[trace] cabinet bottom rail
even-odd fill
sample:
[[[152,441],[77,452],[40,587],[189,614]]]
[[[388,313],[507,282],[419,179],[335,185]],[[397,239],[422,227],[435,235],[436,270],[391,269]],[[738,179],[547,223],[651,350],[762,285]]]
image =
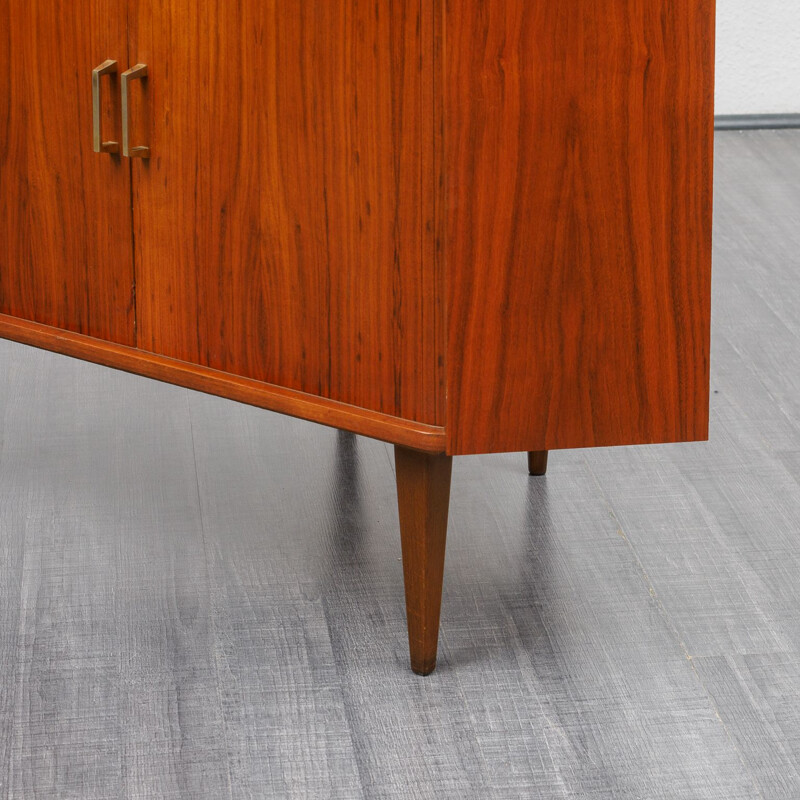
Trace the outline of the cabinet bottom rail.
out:
[[[244,403],[421,451],[432,453],[443,453],[446,447],[445,431],[443,427],[428,425],[361,408],[337,401],[203,367],[156,354],[6,315],[0,313],[0,337],[125,371]]]

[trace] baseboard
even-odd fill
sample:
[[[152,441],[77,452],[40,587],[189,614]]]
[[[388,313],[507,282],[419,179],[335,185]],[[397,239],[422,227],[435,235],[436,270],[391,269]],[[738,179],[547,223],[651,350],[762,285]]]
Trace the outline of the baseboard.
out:
[[[715,117],[715,130],[748,130],[771,129],[789,129],[800,128],[800,114],[757,114],[753,115],[720,115]]]

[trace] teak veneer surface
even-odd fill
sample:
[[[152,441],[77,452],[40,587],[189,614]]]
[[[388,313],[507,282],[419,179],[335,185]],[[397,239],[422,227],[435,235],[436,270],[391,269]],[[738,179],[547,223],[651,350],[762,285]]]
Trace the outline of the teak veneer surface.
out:
[[[447,347],[448,453],[511,451],[707,439],[708,415],[713,118],[714,0],[584,0],[574,3],[545,0],[490,0],[446,4],[444,78]]]
[[[91,70],[110,57],[124,70],[127,50],[127,0],[71,0],[67,2],[0,0],[0,312],[123,344],[134,345],[134,290],[129,163],[118,155],[97,154],[92,151],[92,113]],[[102,82],[104,138],[120,141],[119,84],[107,76]]]
[[[560,4],[542,0],[489,0],[480,4],[420,0],[370,6],[347,0],[324,3],[209,3],[90,0],[52,6],[0,0],[9,21],[0,50],[0,88],[9,100],[2,121],[0,313],[143,349],[177,362],[229,373],[232,394],[241,378],[446,431],[448,454],[701,439],[707,436],[714,0]],[[151,147],[152,159],[130,161],[91,151],[90,69],[110,56],[124,67],[147,62],[150,76],[132,86],[132,140]],[[105,81],[105,129],[119,139],[118,86]]]
[[[443,423],[441,306],[444,293],[433,260],[433,109],[430,91],[432,52],[422,46],[431,24],[421,18],[430,0],[360,3],[352,0],[248,2],[136,1],[131,18],[131,61],[149,64],[149,76],[139,93],[150,111],[136,134],[152,147],[153,159],[133,163],[139,346],[153,352],[422,423]]]

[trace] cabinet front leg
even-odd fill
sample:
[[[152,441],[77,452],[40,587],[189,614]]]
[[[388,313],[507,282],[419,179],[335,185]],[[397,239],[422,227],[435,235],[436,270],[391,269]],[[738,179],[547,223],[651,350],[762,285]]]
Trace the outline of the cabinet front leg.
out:
[[[452,457],[443,455],[432,455],[396,446],[395,451],[396,473],[411,666],[414,673],[426,675],[435,670],[437,649],[451,477]]]
[[[547,449],[542,451],[528,451],[528,463],[529,475],[534,476],[541,476],[546,474],[548,461],[548,453]]]

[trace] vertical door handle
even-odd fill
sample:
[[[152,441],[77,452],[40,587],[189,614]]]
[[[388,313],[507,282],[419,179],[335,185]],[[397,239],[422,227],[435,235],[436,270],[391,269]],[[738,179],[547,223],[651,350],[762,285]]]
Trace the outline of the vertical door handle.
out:
[[[117,74],[117,60],[106,60],[92,71],[93,130],[93,151],[99,153],[119,153],[119,143],[115,141],[103,141],[101,128],[102,122],[101,81],[102,76]]]
[[[125,157],[150,158],[150,148],[146,146],[131,146],[130,141],[129,87],[130,81],[147,78],[148,66],[140,63],[121,74],[122,121],[122,152]]]

